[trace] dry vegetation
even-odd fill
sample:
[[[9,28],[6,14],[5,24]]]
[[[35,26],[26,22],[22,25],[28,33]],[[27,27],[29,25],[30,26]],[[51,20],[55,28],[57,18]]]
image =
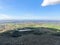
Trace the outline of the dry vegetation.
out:
[[[53,24],[49,23],[51,24],[46,23],[48,24],[44,23],[46,24],[42,23],[37,23],[39,24],[35,23],[23,23],[19,24],[15,23],[8,23],[4,24],[0,24],[0,33],[3,32],[7,31],[8,30],[16,30],[20,28],[29,27],[43,27],[48,28],[52,28],[59,29],[56,31],[59,31],[60,29],[60,25],[58,24]]]

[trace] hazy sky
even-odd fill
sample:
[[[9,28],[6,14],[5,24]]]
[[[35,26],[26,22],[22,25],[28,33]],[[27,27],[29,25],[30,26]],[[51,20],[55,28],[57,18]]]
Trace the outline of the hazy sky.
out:
[[[0,20],[9,20],[13,19],[26,20],[60,20],[60,3],[59,5],[60,1],[60,0],[49,0],[51,1],[47,0],[0,0]]]

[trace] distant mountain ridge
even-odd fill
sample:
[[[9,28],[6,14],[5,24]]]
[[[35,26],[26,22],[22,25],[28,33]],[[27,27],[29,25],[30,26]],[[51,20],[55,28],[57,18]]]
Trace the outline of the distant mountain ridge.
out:
[[[0,23],[25,23],[23,22],[27,23],[25,22],[31,22],[42,23],[51,23],[49,22],[54,23],[56,23],[54,22],[59,23],[60,23],[60,20],[0,20]]]

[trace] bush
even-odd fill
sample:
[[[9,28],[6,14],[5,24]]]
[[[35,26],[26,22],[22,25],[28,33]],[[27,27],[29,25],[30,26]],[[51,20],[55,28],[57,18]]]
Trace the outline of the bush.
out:
[[[60,36],[60,32],[56,32],[56,33],[51,34],[55,36]]]
[[[14,31],[11,36],[13,37],[17,37],[21,36],[21,33],[18,31]]]
[[[34,30],[33,34],[35,35],[39,35],[44,34],[38,30]]]

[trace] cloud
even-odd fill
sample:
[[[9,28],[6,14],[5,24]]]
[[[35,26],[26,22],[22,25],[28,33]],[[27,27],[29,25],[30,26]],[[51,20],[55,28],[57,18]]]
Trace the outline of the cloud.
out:
[[[25,15],[20,15],[22,16],[19,15],[15,16],[17,15],[14,16],[12,15],[0,14],[0,20],[60,20],[60,17],[57,16],[53,17],[55,16],[50,17],[52,16],[47,16],[35,15],[31,15],[33,14],[29,15],[31,14]]]
[[[42,4],[40,5],[44,7],[45,6],[51,5],[60,4],[60,0],[43,0]]]
[[[4,20],[9,19],[7,20],[11,19],[11,17],[5,14],[0,14],[0,20]]]
[[[27,15],[23,15],[19,16],[21,15],[16,16],[3,14],[0,14],[0,20],[14,20],[12,19],[21,20],[33,20],[42,19],[46,19],[47,17],[46,16],[42,16],[30,15],[31,14]]]

